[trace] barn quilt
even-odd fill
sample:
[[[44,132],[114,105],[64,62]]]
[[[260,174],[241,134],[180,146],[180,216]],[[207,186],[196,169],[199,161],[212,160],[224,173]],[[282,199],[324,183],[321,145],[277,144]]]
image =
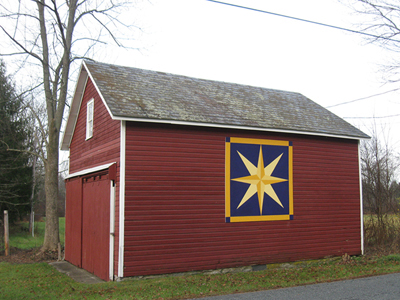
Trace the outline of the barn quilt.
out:
[[[293,176],[292,172],[293,166],[293,157],[292,143],[288,141],[239,138],[227,137],[226,142],[225,167],[225,219],[227,223],[234,222],[289,220],[293,219]]]

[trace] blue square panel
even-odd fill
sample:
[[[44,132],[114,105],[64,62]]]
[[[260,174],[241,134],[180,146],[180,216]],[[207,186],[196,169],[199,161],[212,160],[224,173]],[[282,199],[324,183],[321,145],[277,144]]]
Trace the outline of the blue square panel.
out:
[[[293,191],[292,158],[293,154],[292,143],[288,141],[238,138],[226,138],[225,173],[225,184],[226,188],[225,195],[225,217],[232,222],[265,221],[282,220],[291,220],[293,215]]]

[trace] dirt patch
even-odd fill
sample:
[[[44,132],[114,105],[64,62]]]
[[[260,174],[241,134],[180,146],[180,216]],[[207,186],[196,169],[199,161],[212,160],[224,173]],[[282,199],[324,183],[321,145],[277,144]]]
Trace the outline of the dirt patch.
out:
[[[56,251],[52,252],[52,251],[41,252],[39,248],[30,249],[26,250],[15,248],[10,248],[10,255],[5,256],[4,250],[0,252],[0,262],[19,263],[28,263],[49,262],[53,262],[58,260],[58,252]]]

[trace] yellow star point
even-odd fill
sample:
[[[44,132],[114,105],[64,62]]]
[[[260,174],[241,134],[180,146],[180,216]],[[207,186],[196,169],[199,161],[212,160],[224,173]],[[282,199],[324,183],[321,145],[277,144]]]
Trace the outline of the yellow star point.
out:
[[[260,211],[260,215],[262,215],[263,204],[264,198],[264,192],[269,196],[278,204],[283,208],[284,207],[273,189],[272,184],[287,181],[287,179],[280,178],[271,176],[283,154],[279,155],[275,160],[271,162],[268,166],[264,167],[264,163],[262,151],[262,146],[260,146],[260,149],[257,167],[255,166],[245,157],[238,151],[237,151],[239,155],[247,169],[250,175],[248,176],[232,179],[233,180],[239,182],[245,183],[250,185],[238,206],[237,209],[245,203],[256,193],[258,194],[258,199]]]

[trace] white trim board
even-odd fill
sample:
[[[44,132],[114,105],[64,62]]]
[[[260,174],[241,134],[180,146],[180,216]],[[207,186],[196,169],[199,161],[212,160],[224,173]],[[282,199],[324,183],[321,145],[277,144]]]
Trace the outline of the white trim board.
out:
[[[360,221],[361,233],[360,231],[361,237],[361,255],[364,255],[364,250],[365,252],[364,245],[364,222],[363,202],[362,183],[362,174],[361,167],[362,169],[361,162],[361,156],[360,141],[358,144],[358,153],[359,173],[359,178],[360,198]]]
[[[71,178],[88,174],[97,172],[103,170],[107,169],[112,165],[116,163],[114,162],[112,163],[110,163],[98,166],[80,171],[75,173],[69,174],[69,175],[64,178],[67,179]]]
[[[302,131],[290,130],[269,128],[265,127],[256,127],[236,125],[223,124],[207,123],[196,122],[184,121],[173,120],[153,119],[122,117],[120,117],[111,115],[112,119],[115,120],[150,123],[161,124],[182,125],[199,127],[220,128],[225,129],[246,130],[281,133],[288,134],[293,134],[315,136],[337,138],[355,140],[366,140],[371,138],[366,138],[336,134],[318,133],[320,132]]]
[[[126,168],[125,164],[126,162],[126,122],[121,120],[120,141],[120,172],[119,189],[120,187],[119,194],[119,238],[118,261],[118,277],[123,279],[124,273],[124,232],[125,210],[125,176]]]
[[[114,180],[110,180],[110,217],[109,248],[109,278],[112,282],[114,279],[114,254],[115,232],[115,191],[116,189]]]

